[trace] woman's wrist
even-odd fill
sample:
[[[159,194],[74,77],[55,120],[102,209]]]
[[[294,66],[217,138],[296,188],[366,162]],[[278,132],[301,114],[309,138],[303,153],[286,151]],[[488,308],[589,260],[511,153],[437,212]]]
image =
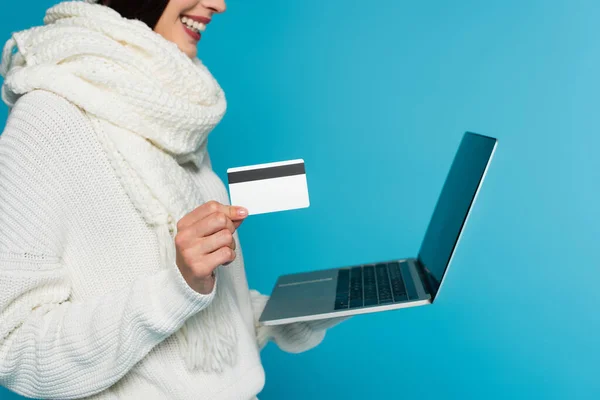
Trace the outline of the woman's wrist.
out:
[[[213,291],[215,282],[215,273],[213,270],[213,273],[207,277],[198,282],[197,289],[198,293],[205,295],[209,294]]]

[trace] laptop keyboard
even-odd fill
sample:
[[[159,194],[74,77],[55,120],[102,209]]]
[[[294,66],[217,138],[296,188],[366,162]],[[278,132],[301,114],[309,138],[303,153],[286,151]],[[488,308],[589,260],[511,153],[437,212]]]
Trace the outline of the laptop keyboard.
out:
[[[412,279],[404,280],[402,275],[410,277],[407,262],[391,262],[372,265],[366,265],[339,269],[337,283],[335,305],[336,310],[389,304],[418,298]]]

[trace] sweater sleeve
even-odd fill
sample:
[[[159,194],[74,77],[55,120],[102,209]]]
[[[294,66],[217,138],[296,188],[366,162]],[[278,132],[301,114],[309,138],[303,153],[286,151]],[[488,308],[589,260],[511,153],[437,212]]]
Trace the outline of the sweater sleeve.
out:
[[[281,350],[291,353],[300,353],[312,349],[323,341],[327,329],[332,327],[349,318],[350,317],[339,317],[319,320],[315,321],[299,322],[274,326],[266,326],[258,324],[258,320],[270,296],[263,295],[255,290],[250,290],[251,300],[256,330],[256,334],[259,348],[263,349],[269,340],[274,341]]]
[[[67,189],[62,186],[69,177],[52,160],[52,153],[33,139],[35,126],[23,120],[9,120],[7,127],[0,137],[0,384],[23,396],[48,399],[72,399],[93,395],[111,386],[121,378],[155,346],[179,329],[187,319],[210,304],[215,294],[202,295],[190,289],[175,265],[171,265],[157,273],[141,278],[129,286],[81,301],[72,301],[69,271],[61,254],[68,221],[65,198]],[[147,296],[160,291],[161,296]]]

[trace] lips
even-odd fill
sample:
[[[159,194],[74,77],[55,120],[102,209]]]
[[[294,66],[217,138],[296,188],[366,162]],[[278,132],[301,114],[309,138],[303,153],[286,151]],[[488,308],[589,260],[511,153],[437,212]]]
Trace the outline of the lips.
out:
[[[205,30],[207,25],[210,21],[210,18],[203,17],[197,16],[190,16],[183,14],[179,18],[187,34],[195,41],[199,41],[201,37],[201,32]],[[195,26],[189,26],[193,24]]]
[[[200,22],[206,25],[210,23],[211,21],[211,19],[206,17],[199,16],[185,15],[181,15],[184,16],[195,21]]]
[[[182,24],[186,33],[196,41],[199,41],[201,37],[201,34],[197,32],[191,30],[184,24]]]

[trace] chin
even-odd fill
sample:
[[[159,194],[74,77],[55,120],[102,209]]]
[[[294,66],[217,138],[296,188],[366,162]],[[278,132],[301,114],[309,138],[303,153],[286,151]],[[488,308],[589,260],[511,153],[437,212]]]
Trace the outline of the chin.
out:
[[[192,58],[196,57],[197,53],[197,49],[195,46],[190,48],[191,47],[187,46],[186,47],[183,51],[188,57]]]

